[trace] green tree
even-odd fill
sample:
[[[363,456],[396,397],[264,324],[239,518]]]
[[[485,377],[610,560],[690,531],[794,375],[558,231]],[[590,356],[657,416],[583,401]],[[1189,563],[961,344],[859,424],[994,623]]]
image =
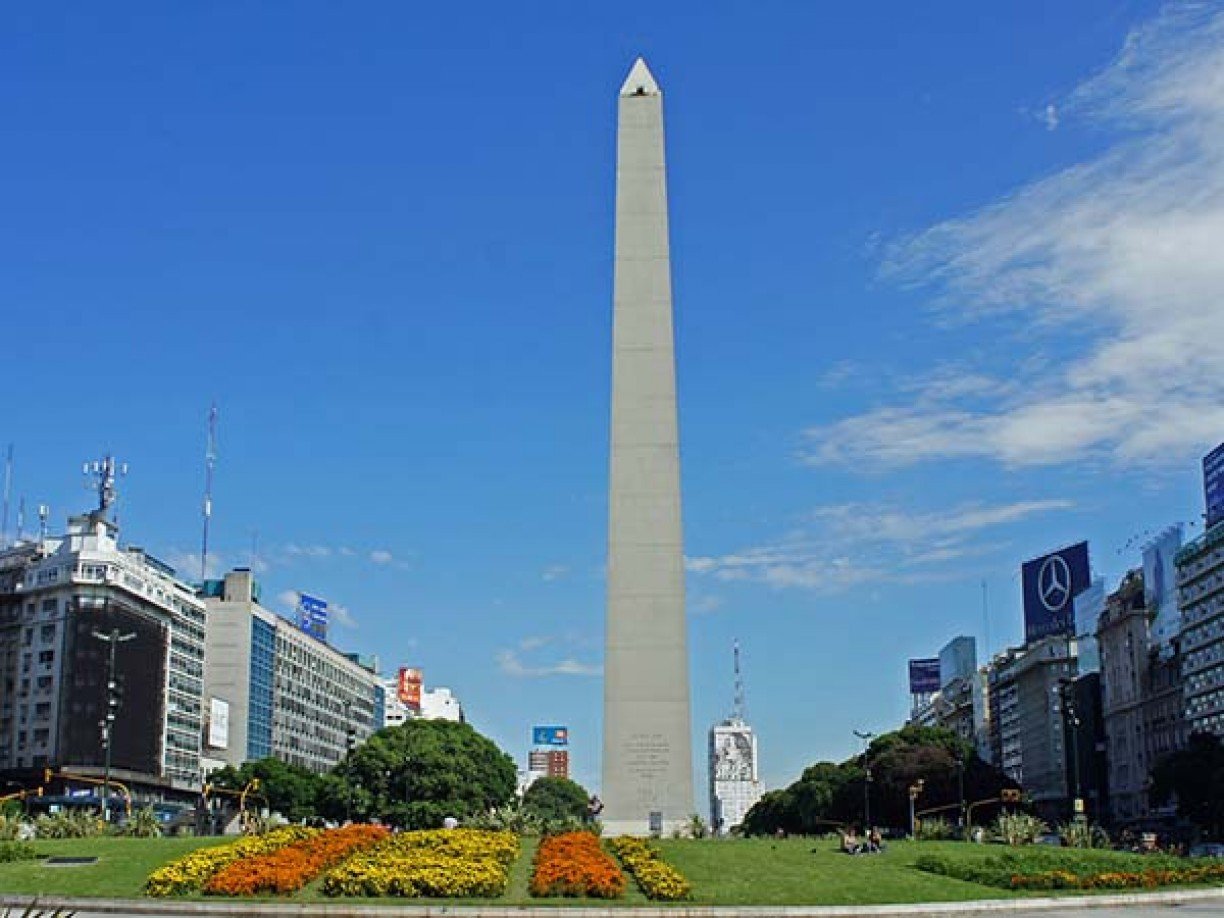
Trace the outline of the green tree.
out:
[[[208,779],[211,785],[237,792],[248,786],[253,779],[259,779],[258,789],[252,791],[257,802],[265,800],[270,811],[279,813],[290,822],[299,822],[317,814],[321,777],[304,768],[270,757],[243,764],[237,769],[227,766],[211,774]]]
[[[1151,800],[1157,805],[1163,805],[1176,796],[1179,815],[1195,824],[1211,837],[1220,837],[1224,830],[1224,748],[1219,737],[1211,733],[1199,732],[1191,735],[1184,749],[1167,755],[1158,762],[1151,774]]]
[[[330,818],[378,819],[395,826],[414,829],[439,827],[448,815],[463,820],[506,804],[514,795],[516,774],[512,759],[468,724],[434,720],[410,720],[401,725],[380,729],[333,770],[332,780],[325,783],[320,799],[324,814]]]
[[[589,794],[581,785],[567,778],[561,777],[543,777],[534,781],[528,788],[523,797],[523,809],[543,820],[551,822],[583,821],[587,818]]]

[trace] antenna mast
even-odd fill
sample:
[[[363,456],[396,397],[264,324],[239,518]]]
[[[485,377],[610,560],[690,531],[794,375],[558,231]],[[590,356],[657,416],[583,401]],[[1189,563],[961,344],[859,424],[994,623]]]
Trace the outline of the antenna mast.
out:
[[[24,539],[25,509],[25,498],[23,494],[19,499],[16,520],[16,541],[21,543]]]
[[[86,486],[98,493],[98,506],[92,515],[104,520],[110,508],[116,502],[118,495],[116,484],[117,477],[127,475],[128,467],[126,463],[117,463],[114,457],[108,454],[101,460],[83,464],[83,474],[91,480],[86,482]]]
[[[14,445],[8,444],[5,468],[5,477],[3,497],[3,520],[0,526],[0,545],[5,547],[9,544],[8,535],[9,510],[10,506]]]
[[[733,643],[734,675],[734,704],[732,716],[735,721],[743,721],[745,712],[745,695],[740,663],[740,652],[738,638]]]
[[[214,400],[211,406],[209,414],[206,456],[206,468],[205,491],[203,505],[203,526],[200,577],[202,583],[206,578],[209,530],[212,508],[212,496],[213,476],[216,457],[216,432],[217,408]]]

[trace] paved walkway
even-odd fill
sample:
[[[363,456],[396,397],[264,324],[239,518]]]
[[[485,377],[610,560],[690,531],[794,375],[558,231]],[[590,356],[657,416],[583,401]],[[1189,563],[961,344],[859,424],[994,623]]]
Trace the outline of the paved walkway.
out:
[[[114,918],[120,916],[259,916],[266,918],[325,916],[329,918],[537,918],[869,918],[941,918],[945,916],[1030,916],[1034,918],[1199,918],[1224,918],[1224,889],[1210,889],[1079,897],[981,901],[904,905],[781,907],[719,907],[697,906],[579,908],[562,906],[545,907],[381,905],[370,906],[335,903],[254,902],[248,901],[116,900],[41,898],[38,906],[49,911],[59,908],[75,911],[76,918]],[[30,903],[29,897],[0,894],[0,908],[23,908]]]

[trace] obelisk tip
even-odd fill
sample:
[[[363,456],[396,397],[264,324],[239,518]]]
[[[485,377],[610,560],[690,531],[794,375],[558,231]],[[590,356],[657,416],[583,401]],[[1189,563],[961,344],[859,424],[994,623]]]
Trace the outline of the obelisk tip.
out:
[[[661,95],[661,89],[642,57],[638,57],[632,67],[620,91],[621,96]]]

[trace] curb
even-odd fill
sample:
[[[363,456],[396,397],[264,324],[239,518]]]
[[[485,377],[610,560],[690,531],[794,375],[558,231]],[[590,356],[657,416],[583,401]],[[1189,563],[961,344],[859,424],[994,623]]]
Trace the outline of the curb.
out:
[[[119,915],[204,916],[265,916],[269,918],[315,916],[330,918],[552,918],[860,918],[864,916],[904,916],[908,918],[984,915],[996,916],[1142,905],[1172,906],[1215,901],[1224,906],[1224,889],[1209,889],[1101,895],[883,905],[839,906],[708,906],[632,907],[519,906],[371,905],[253,901],[188,901],[172,899],[102,899],[0,895],[0,908],[24,908],[36,902],[40,909],[65,909]]]

